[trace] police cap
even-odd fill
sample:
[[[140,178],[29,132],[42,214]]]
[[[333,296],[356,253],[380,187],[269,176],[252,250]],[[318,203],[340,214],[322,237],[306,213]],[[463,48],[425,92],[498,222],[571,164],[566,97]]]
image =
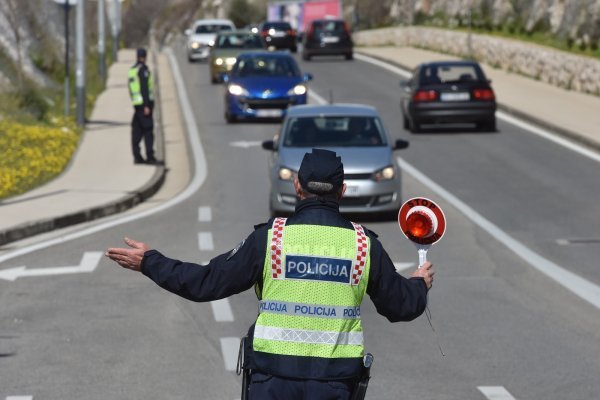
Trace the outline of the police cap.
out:
[[[146,49],[144,48],[138,48],[137,51],[137,58],[145,58],[147,54]]]
[[[306,153],[301,163],[298,173],[298,179],[303,189],[314,194],[330,194],[335,193],[343,186],[344,172],[341,157],[337,156],[335,152],[322,149],[312,149],[312,153]]]

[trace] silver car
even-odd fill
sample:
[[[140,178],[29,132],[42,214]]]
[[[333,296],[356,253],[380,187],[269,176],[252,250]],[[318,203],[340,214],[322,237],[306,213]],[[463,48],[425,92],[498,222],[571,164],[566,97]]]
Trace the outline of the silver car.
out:
[[[273,139],[261,143],[264,149],[272,151],[269,163],[271,187],[270,200],[270,208],[272,215],[279,215],[293,212],[297,201],[293,182],[305,153],[310,152],[312,148],[321,148],[335,151],[342,159],[345,175],[344,180],[348,188],[340,203],[340,211],[344,213],[376,213],[388,216],[396,215],[401,205],[401,181],[400,172],[393,155],[393,150],[408,148],[408,142],[400,139],[391,144],[379,115],[374,107],[356,104],[329,104],[327,105],[302,105],[290,107],[282,125],[280,133]]]

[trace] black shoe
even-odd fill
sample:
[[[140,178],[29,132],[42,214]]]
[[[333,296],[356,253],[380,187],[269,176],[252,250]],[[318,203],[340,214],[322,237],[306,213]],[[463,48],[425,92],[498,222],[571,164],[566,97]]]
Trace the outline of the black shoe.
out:
[[[151,164],[156,165],[161,163],[155,158],[150,158],[146,160],[147,165],[148,164]]]
[[[145,164],[146,162],[146,160],[142,159],[135,159],[134,162],[134,164]]]

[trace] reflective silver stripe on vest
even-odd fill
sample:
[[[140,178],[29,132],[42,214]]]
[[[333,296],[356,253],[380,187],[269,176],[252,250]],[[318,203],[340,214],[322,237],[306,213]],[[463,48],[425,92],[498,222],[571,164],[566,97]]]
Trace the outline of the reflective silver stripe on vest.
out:
[[[254,337],[259,339],[280,341],[287,342],[302,343],[332,345],[363,345],[363,336],[362,332],[331,332],[304,330],[290,329],[275,327],[269,327],[256,325],[254,331]]]
[[[259,311],[269,313],[309,317],[340,319],[360,319],[360,306],[354,306],[347,307],[343,306],[329,306],[279,301],[261,300],[259,303]]]

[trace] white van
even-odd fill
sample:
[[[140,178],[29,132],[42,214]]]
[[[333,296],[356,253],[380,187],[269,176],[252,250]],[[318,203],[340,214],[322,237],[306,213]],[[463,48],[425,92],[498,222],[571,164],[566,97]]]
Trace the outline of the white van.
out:
[[[225,19],[202,19],[194,22],[191,28],[186,30],[185,33],[188,37],[187,42],[187,49],[188,59],[191,63],[196,60],[205,60],[209,57],[210,48],[214,43],[215,38],[218,32],[225,30],[231,31],[237,29],[231,20]]]

